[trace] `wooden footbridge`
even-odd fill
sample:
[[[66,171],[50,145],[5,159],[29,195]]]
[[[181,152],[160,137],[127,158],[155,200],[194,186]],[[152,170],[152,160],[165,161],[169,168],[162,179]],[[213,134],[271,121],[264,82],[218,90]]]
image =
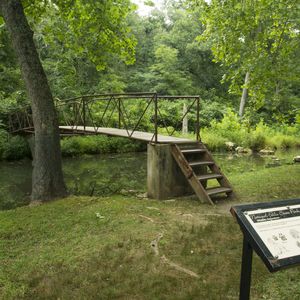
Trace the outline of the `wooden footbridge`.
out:
[[[158,192],[156,198],[167,198],[175,195],[172,190],[180,191],[187,190],[178,186],[185,185],[188,181],[191,188],[202,202],[206,201],[212,204],[215,195],[230,197],[234,196],[233,189],[225,176],[217,165],[212,156],[200,139],[200,96],[160,96],[155,93],[130,93],[128,94],[108,94],[88,95],[62,100],[56,99],[56,106],[61,136],[86,135],[95,135],[99,134],[111,136],[123,137],[143,141],[149,144],[148,151],[148,189],[167,190],[162,194]],[[8,115],[9,131],[15,134],[34,134],[34,128],[30,108],[28,107]],[[180,130],[183,119],[188,116],[194,129],[195,140],[174,136],[175,131]],[[172,171],[167,174],[160,174],[168,171],[166,169],[174,170],[173,162],[181,171],[184,178],[184,183],[174,175]],[[179,115],[176,106],[176,101],[184,101],[187,105],[186,113]],[[158,161],[160,171],[149,171],[154,163],[149,160],[150,156]],[[167,153],[157,155],[157,146],[168,145]],[[168,153],[173,157],[172,162],[162,167],[161,165],[166,164]],[[150,177],[160,177],[162,180],[154,180]],[[149,150],[156,154],[154,156],[149,154]],[[167,179],[175,176],[171,181]]]

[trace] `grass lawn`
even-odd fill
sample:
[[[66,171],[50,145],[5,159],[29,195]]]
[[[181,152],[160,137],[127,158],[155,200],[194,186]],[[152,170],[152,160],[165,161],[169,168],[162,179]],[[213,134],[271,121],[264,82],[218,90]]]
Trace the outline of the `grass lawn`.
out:
[[[218,203],[216,208],[191,199],[176,199],[176,201],[160,201],[118,196],[101,198],[91,197],[71,197],[35,207],[23,207],[13,210],[0,212],[0,299],[173,299],[238,299],[242,243],[242,237],[239,227],[229,212],[229,208],[235,203],[258,202],[279,199],[300,197],[300,165],[287,165],[233,176],[229,177],[239,197],[233,201]],[[256,255],[254,255],[251,293],[252,299],[300,299],[300,273],[298,267],[271,274]]]

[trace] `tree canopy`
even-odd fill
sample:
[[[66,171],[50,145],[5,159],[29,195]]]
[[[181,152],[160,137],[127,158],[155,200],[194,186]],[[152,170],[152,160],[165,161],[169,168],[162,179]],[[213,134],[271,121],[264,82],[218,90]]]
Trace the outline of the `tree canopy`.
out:
[[[37,1],[31,2],[16,0],[2,0],[0,4],[0,12],[5,22],[5,27],[11,39],[13,49],[17,58],[30,102],[34,127],[33,167],[32,184],[32,200],[40,200],[44,201],[63,196],[67,194],[63,178],[60,149],[59,122],[55,108],[51,90],[33,39],[33,28],[42,21],[46,14],[50,13],[52,18],[60,24],[54,24],[52,32],[56,39],[67,48],[71,49],[80,54],[86,52],[86,56],[95,64],[97,70],[102,69],[106,66],[109,54],[113,53],[128,63],[133,61],[134,42],[129,37],[129,30],[124,21],[132,6],[130,1],[107,1],[103,2],[85,1]],[[24,10],[24,5],[32,24],[31,29]],[[50,32],[45,25],[44,32]],[[8,51],[4,55],[9,56]]]
[[[250,72],[250,79],[247,85],[250,95],[255,102],[258,109],[269,99],[275,100],[282,96],[286,97],[287,90],[299,83],[299,6],[299,2],[294,0],[262,1],[245,0],[241,1],[227,0],[228,1],[214,0],[210,2],[194,0],[193,4],[198,8],[200,19],[206,28],[198,38],[202,41],[206,41],[210,45],[215,61],[224,64],[227,68],[223,78],[231,83],[230,89],[231,93],[240,93],[245,73]]]
[[[208,2],[197,0],[168,2],[163,11],[154,8],[148,16],[140,16],[135,11],[136,7],[128,1],[75,1],[64,1],[23,1],[27,17],[34,31],[34,39],[54,96],[60,98],[64,98],[98,92],[157,91],[161,93],[177,94],[192,93],[201,95],[203,99],[202,116],[204,124],[208,125],[212,118],[220,118],[229,106],[237,110],[246,72],[250,71],[249,92],[252,108],[246,107],[248,112],[254,109],[256,115],[251,117],[254,123],[263,117],[267,122],[280,121],[294,122],[299,100],[299,12],[297,1],[214,1]],[[0,104],[0,111],[20,105],[27,99],[17,66],[4,25],[0,29],[1,51],[0,96],[3,100]]]

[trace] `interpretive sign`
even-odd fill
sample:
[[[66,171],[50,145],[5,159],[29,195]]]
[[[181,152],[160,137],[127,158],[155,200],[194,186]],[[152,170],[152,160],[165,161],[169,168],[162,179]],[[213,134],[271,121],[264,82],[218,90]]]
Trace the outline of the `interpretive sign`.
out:
[[[296,264],[300,264],[300,199],[291,199],[272,202],[252,204],[235,206],[231,208],[231,213],[236,217],[239,224],[249,243],[257,253],[263,260],[268,268],[271,272],[276,271],[284,267]]]
[[[250,224],[260,237],[263,242],[267,247],[274,258],[275,259],[279,260],[300,255],[300,205],[293,205],[289,206],[264,209],[257,211],[258,210],[243,212]]]
[[[244,235],[242,265],[240,289],[240,299],[249,299],[252,261],[252,248],[259,255],[269,270],[269,271],[274,272],[282,269],[300,264],[300,199],[291,199],[269,202],[252,204],[240,205],[232,207],[230,211],[237,220]]]

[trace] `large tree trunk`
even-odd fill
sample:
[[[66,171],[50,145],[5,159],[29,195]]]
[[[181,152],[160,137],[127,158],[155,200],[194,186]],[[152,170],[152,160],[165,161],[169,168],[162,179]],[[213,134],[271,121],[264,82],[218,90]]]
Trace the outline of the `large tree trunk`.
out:
[[[63,178],[60,145],[60,141],[58,123],[53,98],[33,40],[33,33],[27,21],[21,2],[18,0],[0,0],[0,9],[8,30],[10,34],[14,50],[19,61],[22,75],[25,82],[28,95],[31,100],[31,104],[35,131],[35,142],[32,181],[32,200],[38,200],[45,201],[53,198],[65,196],[67,193]]]
[[[248,90],[247,85],[249,81],[250,75],[250,74],[248,71],[245,76],[245,82],[244,80],[245,87],[243,89],[242,95],[240,103],[239,114],[240,117],[242,117],[244,113],[244,110],[248,94]]]

